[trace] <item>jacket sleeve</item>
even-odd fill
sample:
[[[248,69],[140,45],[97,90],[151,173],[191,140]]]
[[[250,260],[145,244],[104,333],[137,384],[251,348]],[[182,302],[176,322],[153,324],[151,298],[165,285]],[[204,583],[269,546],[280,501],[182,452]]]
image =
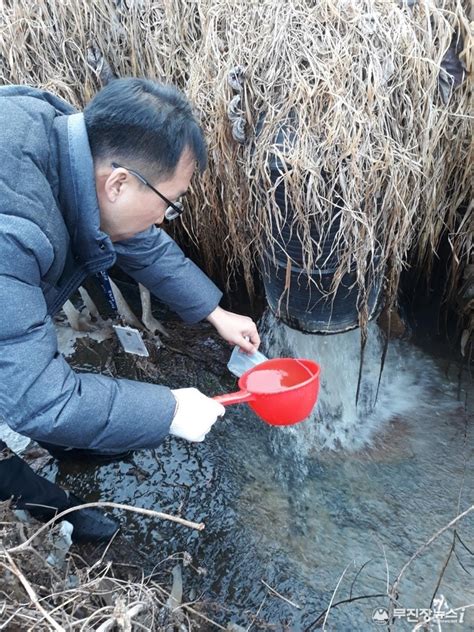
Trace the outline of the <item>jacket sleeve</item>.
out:
[[[146,287],[157,297],[169,306],[187,323],[195,323],[207,317],[218,305],[222,297],[222,293],[215,285],[182,251],[173,239],[164,230],[153,227],[127,240],[113,244],[117,255],[117,263],[127,274]]]
[[[175,407],[175,400],[169,388],[141,382],[73,371],[58,351],[55,327],[49,315],[40,285],[41,276],[46,272],[54,256],[50,242],[36,225],[24,219],[0,215],[0,303],[1,307],[0,330],[0,416],[16,431],[32,438],[64,446],[111,451],[157,446],[168,433]]]

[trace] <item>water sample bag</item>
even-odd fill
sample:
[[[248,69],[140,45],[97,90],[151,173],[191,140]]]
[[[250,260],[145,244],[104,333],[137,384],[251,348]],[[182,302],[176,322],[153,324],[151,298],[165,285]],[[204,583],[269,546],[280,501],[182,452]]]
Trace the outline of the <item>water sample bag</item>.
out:
[[[250,355],[240,350],[240,346],[235,346],[230,357],[227,367],[231,373],[237,377],[239,377],[248,370],[265,361],[269,358],[257,351]]]

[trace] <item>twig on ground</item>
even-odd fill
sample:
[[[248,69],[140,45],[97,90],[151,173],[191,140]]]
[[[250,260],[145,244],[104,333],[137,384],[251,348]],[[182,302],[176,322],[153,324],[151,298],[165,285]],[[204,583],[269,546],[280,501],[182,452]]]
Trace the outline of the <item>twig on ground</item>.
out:
[[[340,577],[333,592],[327,609],[324,617],[323,624],[322,626],[324,631],[326,624],[327,620],[333,602],[338,589],[348,569],[353,562],[352,560],[346,567]]]
[[[6,551],[0,551],[0,556],[9,553],[16,553],[27,548],[30,543],[41,533],[50,527],[55,523],[63,519],[67,515],[71,513],[85,508],[100,507],[105,507],[125,510],[151,517],[167,520],[178,523],[184,526],[198,530],[203,530],[205,527],[204,523],[196,523],[168,514],[147,509],[135,507],[129,505],[111,502],[94,502],[86,503],[73,507],[61,512],[41,527],[27,540],[21,544],[11,548]]]
[[[455,525],[461,520],[474,511],[474,505],[471,505],[469,508],[457,516],[441,529],[431,536],[409,559],[402,568],[399,574],[395,580],[389,593],[390,600],[389,615],[389,619],[391,620],[393,616],[393,604],[395,603],[398,592],[398,587],[402,577],[412,562],[420,556],[430,545],[444,533]]]
[[[256,620],[259,616],[263,606],[266,600],[267,596],[268,595],[265,595],[255,615],[253,615],[253,620],[249,625],[247,628],[246,632],[249,632]]]
[[[45,619],[51,624],[53,628],[59,632],[66,632],[66,629],[57,623],[43,607],[40,603],[35,591],[24,575],[14,562],[8,551],[4,551],[5,554],[9,563],[9,567],[1,561],[0,563],[5,569],[12,572],[22,584],[30,599],[33,604]]]
[[[210,619],[199,611],[184,603],[180,607],[184,609],[201,618],[207,622],[213,625],[217,628],[223,630],[227,629],[216,622]],[[156,589],[165,594],[169,597],[170,593],[157,584],[153,583],[153,585]]]
[[[269,590],[278,597],[290,605],[298,609],[302,608],[303,607],[290,600],[282,595],[273,588],[262,579],[261,580],[262,584]]]
[[[334,608],[345,603],[351,603],[359,600],[376,598],[387,597],[386,593],[379,593],[375,594],[363,595],[342,600],[332,604],[331,607]],[[312,622],[307,626],[305,627],[304,632],[308,632],[318,626],[321,620],[325,616],[329,609],[328,607]]]
[[[353,580],[352,580],[350,589],[349,594],[349,600],[350,598],[351,600],[353,591],[356,581],[363,570],[364,568],[377,558],[372,558],[368,560],[367,560],[358,570]]]
[[[461,507],[462,492],[463,492],[469,456],[466,449],[468,437],[468,419],[466,405],[464,410],[465,414],[464,434],[462,451],[464,457],[463,470],[459,492],[458,496],[457,513],[459,514]],[[457,536],[457,530],[456,526],[453,530],[453,537],[450,549],[437,581],[430,603],[430,609],[432,606],[435,598],[442,581],[445,572],[452,555],[454,553],[457,560],[465,571],[463,564],[462,565],[456,552],[455,547]]]
[[[127,610],[123,609],[123,604],[121,608],[118,603],[115,609],[116,611],[113,616],[98,627],[96,632],[107,632],[110,630],[114,629],[117,624],[120,624],[124,630],[131,631],[132,619],[145,610],[147,606],[143,603],[132,604]]]

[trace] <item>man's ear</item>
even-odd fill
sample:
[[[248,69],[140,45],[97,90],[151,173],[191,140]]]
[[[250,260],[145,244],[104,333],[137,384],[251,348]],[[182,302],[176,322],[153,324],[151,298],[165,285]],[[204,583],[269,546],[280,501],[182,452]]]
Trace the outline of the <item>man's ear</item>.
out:
[[[109,175],[105,181],[104,186],[104,191],[107,197],[110,202],[115,202],[123,191],[123,188],[126,183],[128,179],[128,173],[125,169],[121,168],[115,168]]]

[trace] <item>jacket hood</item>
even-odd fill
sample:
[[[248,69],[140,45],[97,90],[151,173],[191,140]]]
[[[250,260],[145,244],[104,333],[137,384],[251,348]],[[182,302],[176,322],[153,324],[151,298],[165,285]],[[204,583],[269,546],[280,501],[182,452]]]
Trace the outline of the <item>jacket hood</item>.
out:
[[[59,97],[43,90],[28,86],[16,85],[9,85],[5,86],[0,86],[0,98],[5,97],[9,97],[9,98],[17,96],[34,98],[45,102],[54,107],[58,114],[72,114],[76,111],[74,107]]]

